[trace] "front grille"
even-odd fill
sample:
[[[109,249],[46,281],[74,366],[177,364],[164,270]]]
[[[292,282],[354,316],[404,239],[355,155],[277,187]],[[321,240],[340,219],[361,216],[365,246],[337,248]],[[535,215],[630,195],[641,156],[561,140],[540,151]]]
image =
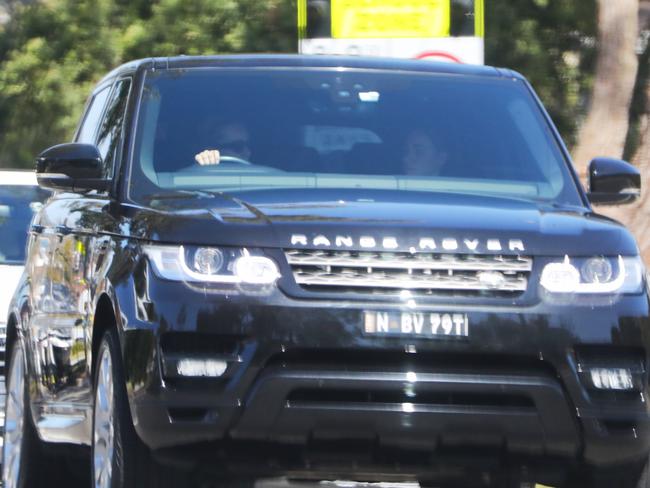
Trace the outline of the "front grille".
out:
[[[360,292],[370,292],[378,290],[410,290],[433,293],[440,291],[519,293],[526,291],[529,276],[532,269],[532,258],[510,255],[441,254],[420,252],[347,251],[333,250],[305,250],[292,249],[284,251],[295,280],[302,288],[315,291],[337,287]]]

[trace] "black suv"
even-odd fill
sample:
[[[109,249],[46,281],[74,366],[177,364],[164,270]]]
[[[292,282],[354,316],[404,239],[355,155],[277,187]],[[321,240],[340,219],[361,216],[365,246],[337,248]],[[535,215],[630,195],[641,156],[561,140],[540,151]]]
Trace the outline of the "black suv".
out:
[[[126,64],[107,75],[94,89],[73,142],[48,149],[36,160],[39,183],[57,191],[33,220],[26,269],[8,315],[8,394],[3,486],[22,486],[43,473],[49,457],[71,444],[91,447],[93,483],[98,487],[193,486],[209,478],[225,484],[279,476],[294,479],[411,480],[432,486],[515,486],[533,481],[555,486],[646,487],[649,443],[647,366],[650,347],[649,303],[644,269],[635,241],[623,225],[592,212],[591,203],[625,203],[638,197],[641,176],[629,163],[597,158],[590,165],[590,193],[583,190],[556,129],[525,78],[509,70],[411,61],[284,56],[151,58]]]

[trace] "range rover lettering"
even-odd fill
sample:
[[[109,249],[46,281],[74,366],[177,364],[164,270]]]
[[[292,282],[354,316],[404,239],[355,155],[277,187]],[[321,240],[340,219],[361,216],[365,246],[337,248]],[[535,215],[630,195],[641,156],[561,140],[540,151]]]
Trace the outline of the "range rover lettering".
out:
[[[560,487],[647,487],[650,445],[648,407],[649,302],[644,268],[634,238],[622,225],[595,212],[591,204],[625,204],[640,195],[640,172],[624,161],[599,157],[590,163],[588,192],[583,189],[557,130],[525,78],[507,69],[409,61],[287,56],[157,58],[130,62],[109,73],[94,89],[73,141],[47,149],[36,159],[39,185],[56,191],[32,221],[26,268],[12,301],[7,320],[7,423],[2,472],[5,487],[25,486],[66,466],[54,457],[74,445],[89,455],[94,487],[245,485],[261,478],[419,482],[421,486],[517,487],[528,482]]]

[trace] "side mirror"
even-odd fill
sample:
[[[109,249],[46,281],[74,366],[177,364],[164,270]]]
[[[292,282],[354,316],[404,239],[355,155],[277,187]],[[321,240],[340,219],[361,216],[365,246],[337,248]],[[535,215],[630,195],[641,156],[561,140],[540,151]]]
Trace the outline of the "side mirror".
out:
[[[641,178],[639,170],[629,163],[621,160],[606,158],[595,158],[590,162],[589,169],[589,188],[588,197],[591,203],[595,204],[610,205],[617,205],[630,203],[635,201],[641,195]]]
[[[36,173],[38,184],[45,188],[78,192],[93,190],[106,191],[110,186],[110,181],[104,178],[101,156],[96,146],[90,144],[74,143],[67,143],[54,146],[42,152],[36,160]]]

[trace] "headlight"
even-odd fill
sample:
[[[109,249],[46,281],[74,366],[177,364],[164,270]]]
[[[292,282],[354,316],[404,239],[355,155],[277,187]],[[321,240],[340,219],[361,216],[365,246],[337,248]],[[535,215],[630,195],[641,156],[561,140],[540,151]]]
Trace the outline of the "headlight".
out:
[[[555,262],[547,264],[542,271],[540,282],[543,288],[552,293],[605,294],[638,293],[642,290],[643,285],[644,267],[640,257],[611,257],[571,258],[566,256],[562,262]]]
[[[143,250],[152,263],[156,274],[164,279],[182,281],[241,284],[272,285],[280,276],[277,265],[269,258],[243,248],[225,248],[188,246],[144,245]]]

